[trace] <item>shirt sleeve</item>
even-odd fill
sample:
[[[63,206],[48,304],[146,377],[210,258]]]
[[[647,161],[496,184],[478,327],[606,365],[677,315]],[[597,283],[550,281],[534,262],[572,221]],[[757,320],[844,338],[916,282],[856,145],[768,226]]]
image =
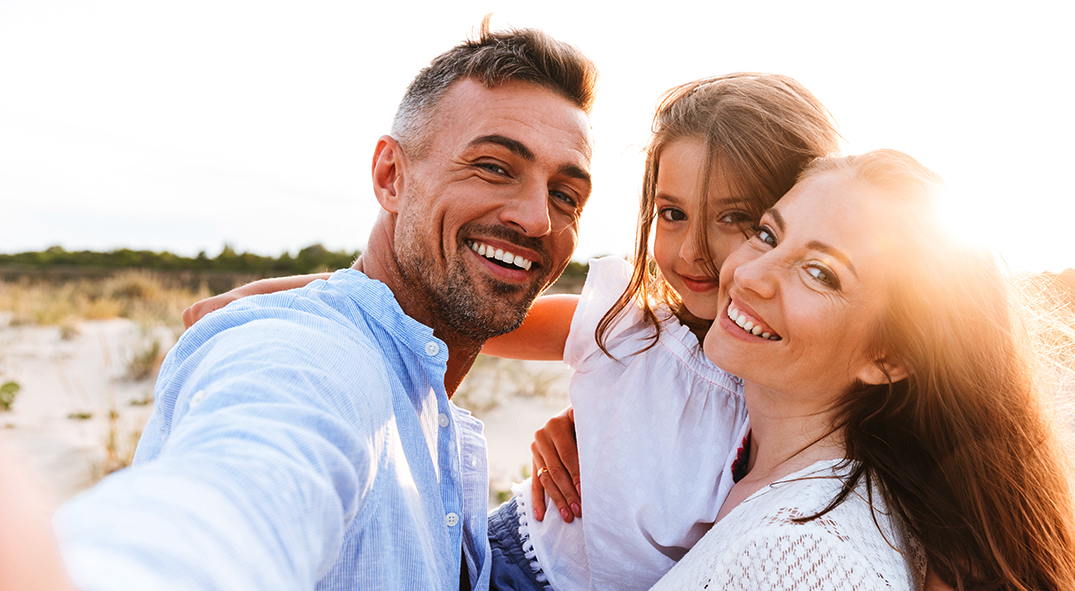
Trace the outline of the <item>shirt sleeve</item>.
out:
[[[311,589],[332,564],[341,545],[347,522],[358,513],[370,475],[375,438],[359,432],[376,433],[378,419],[383,421],[386,385],[383,370],[355,371],[353,360],[377,357],[344,339],[327,338],[319,331],[282,326],[279,321],[259,321],[212,341],[197,363],[176,366],[176,375],[186,374],[171,406],[170,435],[155,459],[114,475],[60,509],[55,520],[63,556],[74,583],[83,591],[134,589]],[[341,419],[346,416],[364,417],[355,425]],[[286,327],[288,338],[279,338]]]
[[[619,257],[604,257],[591,260],[586,280],[574,315],[565,349],[564,362],[577,370],[587,370],[591,365],[605,355],[596,344],[596,330],[601,320],[623,293],[630,281],[632,268],[628,262]],[[629,305],[618,318],[607,334],[606,344],[615,356],[625,353],[618,345],[637,345],[637,339],[627,337],[638,330],[643,318],[639,306]],[[625,351],[629,354],[638,351]]]

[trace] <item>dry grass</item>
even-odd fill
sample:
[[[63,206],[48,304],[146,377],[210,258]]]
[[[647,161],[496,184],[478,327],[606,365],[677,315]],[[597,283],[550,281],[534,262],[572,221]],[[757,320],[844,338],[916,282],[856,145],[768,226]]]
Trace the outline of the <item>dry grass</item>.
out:
[[[57,325],[71,333],[73,323],[80,320],[96,320],[122,317],[131,319],[144,326],[164,325],[177,328],[182,326],[182,311],[192,303],[211,295],[205,286],[196,291],[168,285],[153,274],[142,271],[124,271],[104,280],[81,279],[58,284],[23,280],[12,283],[0,283],[0,310],[10,311],[12,324]]]

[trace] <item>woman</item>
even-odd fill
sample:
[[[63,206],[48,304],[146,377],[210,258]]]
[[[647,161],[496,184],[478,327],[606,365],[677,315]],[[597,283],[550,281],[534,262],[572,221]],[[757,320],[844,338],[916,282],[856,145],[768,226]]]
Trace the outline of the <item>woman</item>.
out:
[[[935,578],[956,589],[1075,589],[1075,529],[1069,467],[1037,382],[1026,334],[1011,311],[1003,279],[989,256],[972,252],[947,238],[932,215],[932,199],[940,180],[904,153],[882,150],[858,156],[817,161],[803,173],[797,186],[766,213],[752,238],[729,257],[720,272],[720,318],[704,340],[705,353],[717,365],[743,378],[751,430],[732,476],[736,481],[711,530],[654,589],[896,589],[922,586],[925,563]],[[750,329],[759,325],[777,339],[756,337]]]

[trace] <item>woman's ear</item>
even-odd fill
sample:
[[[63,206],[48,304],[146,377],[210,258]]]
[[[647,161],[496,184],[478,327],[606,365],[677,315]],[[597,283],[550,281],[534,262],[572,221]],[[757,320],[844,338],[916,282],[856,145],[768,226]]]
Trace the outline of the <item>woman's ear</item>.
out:
[[[907,378],[909,374],[901,365],[884,358],[874,360],[872,363],[865,364],[857,377],[862,381],[868,384],[875,385],[894,383],[898,382]]]
[[[372,168],[373,187],[377,199],[383,209],[391,213],[398,213],[399,209],[404,177],[405,157],[398,141],[388,135],[384,135],[378,140],[373,157]]]

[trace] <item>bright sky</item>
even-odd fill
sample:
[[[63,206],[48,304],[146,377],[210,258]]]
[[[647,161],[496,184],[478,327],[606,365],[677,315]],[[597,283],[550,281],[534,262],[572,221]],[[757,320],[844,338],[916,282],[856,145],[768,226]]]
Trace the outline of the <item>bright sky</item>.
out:
[[[215,255],[225,245],[273,256],[315,243],[346,250],[363,247],[377,209],[370,187],[369,164],[374,143],[387,129],[406,84],[431,58],[465,38],[490,11],[495,26],[536,26],[580,47],[601,69],[599,99],[592,118],[597,148],[593,169],[597,185],[584,217],[576,259],[631,251],[645,142],[657,97],[672,86],[699,77],[743,70],[778,72],[797,78],[833,111],[851,153],[889,146],[909,153],[946,178],[959,231],[996,247],[1015,268],[1058,271],[1075,265],[1075,189],[1070,179],[1075,160],[1075,117],[1072,106],[1075,38],[1069,31],[1074,10],[1065,2],[994,3],[990,2],[725,2],[620,4],[614,10],[581,0],[545,2],[526,8],[490,1],[380,3],[333,0],[288,3],[259,0],[148,2],[143,0],[0,0],[0,252],[11,253],[60,245],[69,250],[131,248]]]

